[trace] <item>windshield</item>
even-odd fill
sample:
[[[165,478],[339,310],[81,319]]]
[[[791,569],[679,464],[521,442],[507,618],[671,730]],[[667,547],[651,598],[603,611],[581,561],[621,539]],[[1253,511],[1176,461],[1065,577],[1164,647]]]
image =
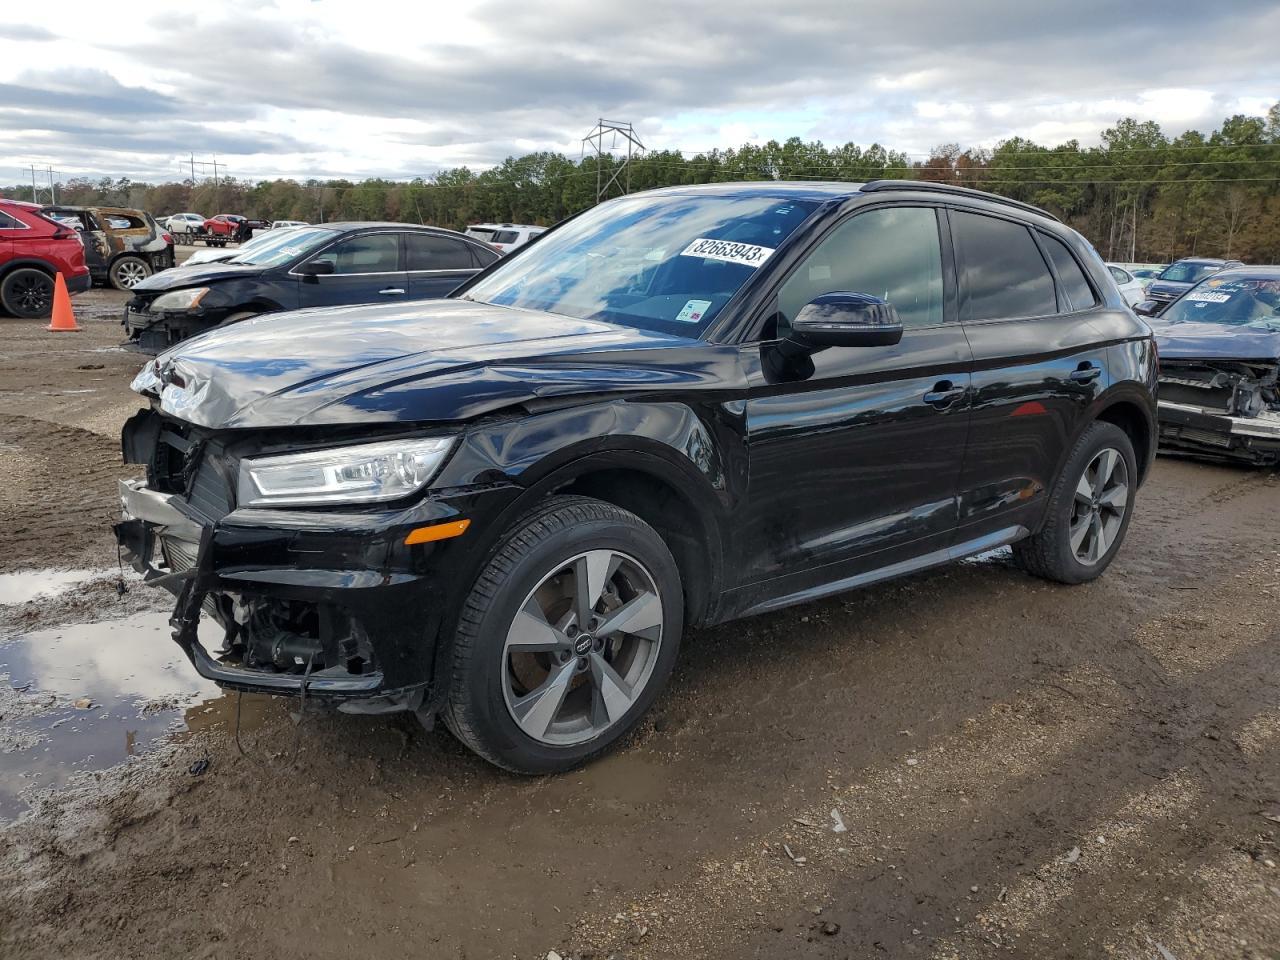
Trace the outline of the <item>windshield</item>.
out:
[[[1157,279],[1185,283],[1196,283],[1222,269],[1220,265],[1185,263],[1179,262],[1171,265],[1162,272]]]
[[[284,264],[334,239],[336,235],[334,231],[318,228],[295,228],[267,234],[246,243],[239,253],[226,262],[234,264],[244,264],[270,267]]]
[[[1280,279],[1246,278],[1214,278],[1194,288],[1169,308],[1161,318],[1170,322],[1203,322],[1280,332]]]
[[[669,195],[625,198],[596,207],[538,241],[463,294],[466,299],[545,311],[581,319],[594,319],[690,337],[700,336],[724,305],[817,206],[816,202],[753,196],[711,196]]]

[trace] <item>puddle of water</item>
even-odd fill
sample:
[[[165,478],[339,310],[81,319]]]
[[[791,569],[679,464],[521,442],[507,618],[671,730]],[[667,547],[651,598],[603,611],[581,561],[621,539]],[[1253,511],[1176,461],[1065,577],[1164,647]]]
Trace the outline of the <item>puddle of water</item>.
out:
[[[0,730],[0,820],[16,817],[28,808],[21,795],[29,790],[63,786],[73,774],[109,767],[138,754],[161,739],[184,730],[196,730],[234,715],[234,698],[198,675],[171,637],[167,612],[148,612],[124,619],[59,627],[18,635],[0,642],[0,675],[6,675],[21,708]],[[267,697],[246,697],[242,726],[247,729],[262,715]],[[208,649],[218,644],[216,625],[202,625],[201,639]],[[90,698],[92,708],[80,709],[68,704],[68,699]],[[30,706],[47,702],[50,707],[33,715]]]
[[[0,574],[0,606],[21,604],[32,600],[53,597],[79,584],[93,579],[113,575],[110,569],[91,570],[87,569],[73,570],[46,569],[5,574]]]

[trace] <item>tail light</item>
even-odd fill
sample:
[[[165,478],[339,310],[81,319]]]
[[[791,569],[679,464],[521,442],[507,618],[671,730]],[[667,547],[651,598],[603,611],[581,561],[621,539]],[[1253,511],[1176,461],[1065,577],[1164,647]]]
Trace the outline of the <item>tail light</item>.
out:
[[[52,236],[52,239],[57,240],[62,240],[67,239],[76,235],[74,231],[60,224]]]
[[[165,232],[161,234],[161,239],[167,244],[172,245],[174,242],[172,237],[170,233]]]

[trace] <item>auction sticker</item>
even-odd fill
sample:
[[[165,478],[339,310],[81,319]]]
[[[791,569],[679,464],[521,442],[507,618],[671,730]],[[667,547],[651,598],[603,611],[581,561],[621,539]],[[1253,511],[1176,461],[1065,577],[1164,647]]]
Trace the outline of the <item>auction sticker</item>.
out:
[[[1228,302],[1232,298],[1230,293],[1207,291],[1195,291],[1186,296],[1187,301],[1201,302],[1224,303]]]
[[[713,301],[691,299],[687,301],[675,319],[679,322],[692,323],[700,322]]]
[[[681,255],[741,264],[753,267],[761,266],[774,251],[774,249],[756,245],[706,238],[697,238],[681,251]]]

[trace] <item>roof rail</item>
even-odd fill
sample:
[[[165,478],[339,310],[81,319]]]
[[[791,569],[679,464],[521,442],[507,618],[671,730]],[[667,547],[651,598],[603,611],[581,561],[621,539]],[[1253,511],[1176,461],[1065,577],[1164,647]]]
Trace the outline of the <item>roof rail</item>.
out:
[[[867,182],[859,188],[863,192],[872,192],[894,190],[921,190],[970,197],[1013,207],[1061,222],[1060,218],[1047,211],[1032,205],[987,192],[964,187],[927,181],[892,179],[881,179]]]

